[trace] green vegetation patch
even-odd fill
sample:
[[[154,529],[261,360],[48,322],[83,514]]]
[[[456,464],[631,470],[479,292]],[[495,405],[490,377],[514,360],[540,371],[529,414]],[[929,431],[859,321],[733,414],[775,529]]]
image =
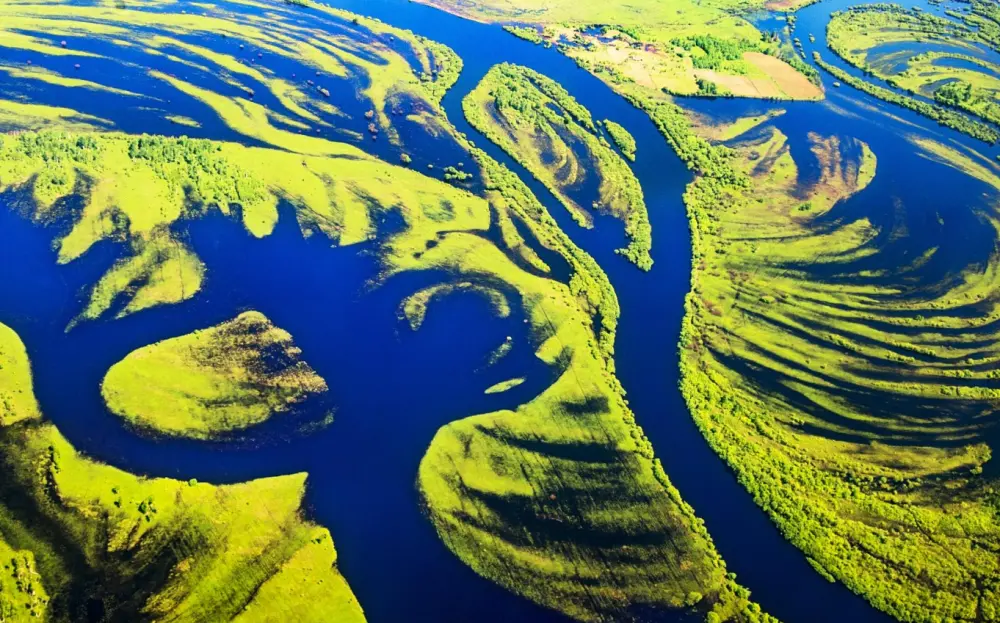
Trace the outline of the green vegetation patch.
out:
[[[255,236],[267,236],[277,223],[279,200],[292,204],[302,230],[323,235],[344,246],[366,241],[375,233],[369,206],[411,205],[404,215],[414,226],[435,231],[468,221],[469,211],[454,208],[469,204],[469,196],[426,176],[384,163],[349,145],[320,140],[326,156],[304,156],[283,151],[201,140],[113,134],[83,135],[49,131],[0,137],[0,187],[28,195],[32,218],[41,225],[67,221],[74,223],[68,233],[61,234],[56,244],[59,262],[73,262],[99,241],[127,241],[127,254],[96,282],[77,321],[98,318],[114,309],[121,317],[155,306],[188,300],[200,291],[205,269],[174,225],[195,219],[215,209],[229,216],[239,214],[246,229]],[[77,208],[59,199],[77,196],[84,199]],[[451,205],[439,214],[433,209]]]
[[[829,48],[847,62],[892,86],[915,95],[932,99],[937,105],[909,98],[852,77],[824,63],[823,67],[840,79],[875,96],[907,107],[937,120],[942,124],[993,143],[1000,137],[992,127],[971,120],[949,110],[955,108],[994,124],[1000,122],[1000,65],[971,55],[980,51],[973,43],[978,42],[1000,48],[990,36],[988,27],[980,34],[979,27],[896,5],[877,4],[857,7],[833,14],[827,28]],[[880,53],[879,47],[890,43],[911,45],[910,49],[890,55]],[[931,43],[947,49],[919,52],[920,44]]]
[[[32,114],[20,119],[4,110],[37,105],[31,101],[47,93],[20,86],[36,82],[71,94],[73,89],[97,90],[127,98],[135,107],[161,98],[108,86],[44,68],[48,56],[77,56],[81,66],[97,55],[78,48],[80,39],[96,38],[128,50],[129,64],[117,58],[101,57],[103,62],[120,63],[126,76],[146,66],[145,75],[179,91],[170,97],[190,96],[206,105],[213,119],[192,119],[163,109],[161,117],[177,125],[179,131],[219,118],[241,136],[283,148],[309,152],[321,148],[324,141],[310,134],[323,131],[358,137],[370,123],[374,132],[403,147],[392,115],[403,108],[428,109],[428,115],[440,123],[434,106],[457,79],[462,61],[447,47],[375,20],[315,3],[304,20],[301,7],[275,2],[262,4],[268,19],[261,19],[252,12],[236,10],[228,3],[200,2],[197,11],[189,11],[174,3],[108,3],[25,2],[0,6],[0,49],[33,53],[34,62],[1,64],[0,70],[19,80],[8,102],[0,102],[0,129],[37,129],[53,123],[53,116],[76,129],[86,124],[107,127],[111,124],[70,110],[49,110],[48,119]],[[370,107],[373,117],[352,119],[331,102],[331,92],[355,91]],[[270,58],[279,58],[298,69],[296,73],[271,68]],[[269,104],[258,103],[261,89],[271,96]],[[194,82],[215,86],[196,91],[189,87]],[[240,42],[239,52],[229,43]]]
[[[604,126],[613,141],[627,159],[634,162],[636,157],[636,143],[634,137],[621,125],[611,120],[604,120]]]
[[[503,63],[492,68],[473,92],[462,102],[468,121],[517,160],[550,189],[579,223],[589,226],[592,218],[579,200],[580,190],[592,189],[598,196],[591,207],[624,221],[626,234],[631,238],[629,245],[620,252],[644,270],[650,267],[651,230],[640,185],[626,162],[600,136],[590,113],[554,81],[527,68]]]
[[[956,130],[989,143],[994,143],[1000,140],[1000,133],[992,126],[975,120],[948,108],[905,95],[854,76],[823,60],[818,52],[814,52],[814,61],[823,69],[839,80],[855,88],[885,101],[910,109],[936,121],[942,125]]]
[[[138,427],[170,435],[204,439],[247,428],[284,412],[312,397],[327,392],[327,385],[301,357],[301,352],[293,343],[291,335],[275,326],[259,312],[247,312],[228,322],[184,336],[165,340],[132,352],[109,370],[102,384],[102,393],[109,409]]]

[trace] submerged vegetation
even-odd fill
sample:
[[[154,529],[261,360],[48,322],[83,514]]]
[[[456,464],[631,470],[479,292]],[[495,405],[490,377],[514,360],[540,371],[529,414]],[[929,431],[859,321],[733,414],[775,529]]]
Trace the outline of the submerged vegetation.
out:
[[[491,69],[480,84],[463,100],[463,109],[471,125],[483,133],[522,164],[553,193],[581,225],[591,226],[592,218],[582,205],[580,197],[593,197],[593,208],[622,220],[631,243],[621,253],[644,270],[651,267],[651,231],[641,188],[627,163],[601,139],[596,125],[589,112],[552,80],[527,68],[502,63]]]
[[[326,383],[300,358],[301,352],[292,342],[292,336],[273,325],[259,312],[246,312],[229,322],[185,336],[170,339],[136,350],[110,369],[102,384],[102,392],[109,409],[136,426],[165,434],[204,439],[246,428],[287,411],[311,397],[327,391]]]

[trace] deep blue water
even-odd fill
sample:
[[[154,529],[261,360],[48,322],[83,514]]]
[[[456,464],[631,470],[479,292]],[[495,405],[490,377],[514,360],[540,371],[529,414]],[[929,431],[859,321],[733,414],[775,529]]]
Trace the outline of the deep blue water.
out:
[[[546,386],[553,373],[535,359],[519,315],[495,319],[484,300],[472,295],[453,295],[432,306],[423,328],[414,333],[396,315],[404,295],[447,278],[438,274],[403,275],[373,290],[368,283],[378,269],[366,246],[332,250],[318,238],[303,240],[291,218],[284,215],[274,236],[252,240],[238,224],[219,216],[192,225],[190,242],[209,269],[205,290],[191,302],[114,321],[88,324],[66,333],[62,330],[78,309],[79,293],[117,258],[121,250],[104,243],[68,267],[55,265],[51,234],[6,211],[0,213],[0,262],[7,283],[0,298],[0,320],[17,330],[30,350],[41,407],[73,444],[91,456],[136,473],[224,482],[302,471],[310,472],[307,500],[311,515],[332,531],[343,571],[373,623],[404,621],[553,621],[564,620],[479,578],[446,550],[422,514],[414,483],[419,462],[437,428],[455,419],[522,403]],[[690,270],[690,241],[681,195],[691,176],[646,117],[559,53],[514,38],[497,27],[476,24],[403,0],[348,0],[334,4],[409,29],[452,46],[465,61],[464,74],[443,102],[451,121],[491,155],[522,175],[568,233],[604,267],[617,291],[622,309],[615,360],[631,405],[676,487],[704,520],[728,566],[768,612],[786,621],[882,621],[887,619],[841,585],[825,582],[781,535],[696,430],[677,388],[676,346]],[[222,445],[145,438],[123,427],[101,404],[98,385],[105,369],[136,347],[226,320],[251,307],[293,334],[306,359],[327,381],[337,410],[332,426],[307,437],[276,427],[259,429],[252,438]],[[870,188],[832,211],[830,221],[843,222],[866,217],[883,230],[880,254],[828,273],[902,264],[934,245],[941,248],[914,283],[940,284],[985,261],[994,248],[994,233],[980,218],[987,201],[981,184],[918,156],[904,135],[914,132],[957,142],[992,156],[990,148],[848,88],[832,89],[828,82],[829,103],[780,104],[787,112],[776,123],[788,136],[797,161],[811,163],[807,133],[834,133],[866,140],[879,157],[879,173]],[[625,243],[618,223],[600,217],[594,230],[579,229],[547,191],[465,122],[459,102],[495,62],[523,63],[558,81],[599,118],[612,118],[630,130],[639,144],[635,171],[643,187],[653,227],[654,270],[643,274],[613,252]],[[211,112],[159,83],[143,79],[147,58],[137,59],[134,76],[114,64],[84,59],[80,77],[157,96],[161,108],[202,121],[201,129],[178,128],[113,96],[95,94],[73,106],[112,120],[120,130],[237,139]],[[405,146],[418,165],[451,163],[462,156],[448,141],[426,139],[416,131],[404,133]],[[822,48],[827,14],[846,1],[815,4],[799,13],[797,31],[808,51]],[[768,108],[766,103],[734,100],[699,100],[685,103],[707,115],[736,116]],[[399,154],[386,140],[352,139],[333,127],[320,130],[324,137],[353,141],[392,162]],[[362,104],[351,85],[338,85],[332,102],[359,119]],[[482,390],[498,381],[522,374],[530,380],[512,392],[486,397]],[[485,369],[485,359],[509,335],[517,346],[498,366]],[[66,94],[49,87],[31,93],[37,101],[59,102]],[[261,61],[287,77],[303,69],[267,57]],[[198,43],[238,54],[238,42],[220,38]],[[214,89],[219,77],[195,73],[184,78]],[[91,50],[106,44],[95,41],[70,41]],[[804,181],[817,174],[814,164],[802,167]],[[271,105],[263,88],[256,89],[258,101]],[[0,90],[21,88],[1,81]]]

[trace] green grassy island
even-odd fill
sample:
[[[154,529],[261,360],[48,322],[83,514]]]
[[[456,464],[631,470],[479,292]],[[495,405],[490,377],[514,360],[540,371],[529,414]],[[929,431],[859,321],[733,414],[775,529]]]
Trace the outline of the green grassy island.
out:
[[[626,128],[611,120],[604,120],[604,126],[613,141],[627,159],[634,162],[636,157],[636,143],[634,137],[630,134]]]
[[[470,123],[514,157],[554,193],[580,224],[590,227],[592,219],[587,210],[573,197],[579,189],[593,186],[597,195],[592,207],[624,221],[626,234],[632,239],[622,253],[641,268],[647,269],[653,264],[649,252],[652,243],[650,227],[641,188],[627,163],[603,141],[590,114],[561,87],[550,79],[524,67],[504,64],[493,68],[463,102],[465,114]]]
[[[102,392],[109,409],[137,427],[165,434],[203,439],[244,429],[287,411],[295,405],[327,391],[326,383],[300,357],[301,351],[293,345],[291,335],[274,326],[259,312],[245,312],[233,320],[208,329],[148,346],[133,352],[110,369],[102,384]]]

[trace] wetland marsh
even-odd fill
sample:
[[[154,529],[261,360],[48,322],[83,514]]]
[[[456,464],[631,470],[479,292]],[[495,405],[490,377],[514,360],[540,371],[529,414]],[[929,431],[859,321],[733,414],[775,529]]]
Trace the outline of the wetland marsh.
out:
[[[332,3],[35,2],[0,3],[0,457],[8,475],[0,491],[0,616],[10,621],[508,621],[976,621],[1000,619],[994,483],[996,210],[1000,178],[992,147],[956,130],[992,130],[988,87],[994,15],[981,3],[871,10],[966,34],[958,56],[894,29],[892,42],[866,24],[867,42],[843,44],[844,20],[871,17],[844,0],[780,7],[751,2],[601,4],[369,0]],[[940,127],[899,96],[960,116]],[[897,43],[867,75],[858,53]]]

